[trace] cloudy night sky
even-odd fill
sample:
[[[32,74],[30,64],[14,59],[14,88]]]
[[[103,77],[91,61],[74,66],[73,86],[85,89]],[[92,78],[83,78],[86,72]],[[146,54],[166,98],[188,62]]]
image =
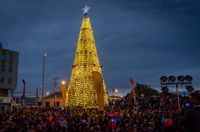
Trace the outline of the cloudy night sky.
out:
[[[115,95],[122,95],[124,90],[126,94],[132,90],[129,78],[133,79],[135,83],[146,84],[160,91],[160,84],[159,80],[162,75],[172,75],[176,76],[181,75],[191,75],[193,78],[193,86],[195,90],[200,90],[200,7],[200,2],[196,0],[145,0],[109,0],[95,0],[85,1],[79,0],[74,1],[48,0],[18,0],[7,0],[0,3],[0,41],[3,45],[3,49],[8,49],[19,52],[18,85],[18,89],[23,87],[22,78],[26,80],[26,91],[36,91],[37,87],[41,91],[43,63],[43,55],[47,53],[45,65],[45,78],[44,91],[54,91],[53,78],[59,77],[58,84],[58,91],[60,91],[60,82],[64,80],[68,81],[70,79],[76,51],[80,28],[82,24],[83,16],[82,8],[86,5],[90,7],[88,15],[92,27],[100,64],[103,66],[102,71],[106,86],[110,95],[111,93],[111,87],[115,87],[120,91]],[[172,91],[175,91],[175,86],[168,88]],[[180,87],[180,91],[185,90],[185,87]]]

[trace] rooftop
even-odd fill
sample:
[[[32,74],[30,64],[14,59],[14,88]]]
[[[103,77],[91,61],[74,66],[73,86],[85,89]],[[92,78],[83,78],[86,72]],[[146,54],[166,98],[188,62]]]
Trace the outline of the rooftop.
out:
[[[54,94],[50,94],[50,95],[43,97],[46,98],[54,98],[55,96],[55,92]],[[56,97],[62,97],[62,92],[57,92]]]

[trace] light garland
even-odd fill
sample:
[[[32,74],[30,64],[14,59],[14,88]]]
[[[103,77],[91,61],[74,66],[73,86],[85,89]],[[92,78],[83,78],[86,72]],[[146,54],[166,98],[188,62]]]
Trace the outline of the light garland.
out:
[[[90,24],[90,21],[88,17],[84,17],[83,19],[82,26],[80,30],[79,38],[77,42],[77,49],[75,55],[75,59],[74,64],[72,67],[72,73],[71,78],[69,82],[69,88],[67,93],[66,94],[67,97],[65,106],[74,108],[75,107],[93,108],[97,108],[98,107],[98,103],[97,96],[94,86],[92,76],[92,71],[96,71],[102,74],[101,69],[103,67],[99,64],[98,57],[98,53],[96,49],[95,42],[93,35],[93,31]],[[104,80],[103,81],[104,101],[104,105],[108,107],[108,96]],[[69,94],[72,93],[74,94]]]

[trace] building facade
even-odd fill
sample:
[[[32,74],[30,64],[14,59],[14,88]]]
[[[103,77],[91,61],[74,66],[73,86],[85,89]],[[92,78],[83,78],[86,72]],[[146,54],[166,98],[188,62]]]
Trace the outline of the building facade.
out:
[[[0,97],[8,97],[8,92],[11,91],[11,96],[13,96],[13,90],[16,90],[17,86],[18,68],[19,52],[13,51],[11,51],[7,49],[3,49],[3,47],[1,43],[0,44]]]
[[[56,96],[56,100],[55,98],[55,94],[52,94],[45,97],[43,97],[43,101],[44,105],[43,106],[45,107],[64,107],[65,103],[64,105],[64,101],[62,96],[62,92],[57,92]],[[38,98],[38,102],[37,106],[41,106],[42,102],[42,98]],[[55,102],[56,102],[56,106],[55,106]]]
[[[0,97],[0,112],[4,111],[5,113],[7,110],[11,110],[11,109],[12,105],[11,107],[12,102],[10,101],[12,101],[12,97]]]

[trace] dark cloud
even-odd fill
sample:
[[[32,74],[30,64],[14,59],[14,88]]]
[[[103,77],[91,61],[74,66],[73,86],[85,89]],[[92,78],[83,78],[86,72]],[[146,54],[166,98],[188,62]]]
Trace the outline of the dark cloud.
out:
[[[128,79],[131,78],[136,82],[149,85],[159,90],[160,88],[159,78],[163,75],[190,75],[194,77],[193,85],[195,89],[200,89],[200,84],[198,80],[200,76],[200,58],[199,54],[200,48],[200,7],[199,1],[168,0],[160,1],[161,0],[149,1],[135,1],[131,0],[123,1],[78,1],[74,2],[70,1],[18,1],[10,0],[8,1],[2,1],[0,7],[0,40],[5,48],[20,52],[19,61],[19,67],[18,86],[22,87],[21,79],[25,79],[27,83],[27,90],[34,90],[42,84],[42,66],[44,53],[47,53],[45,68],[45,91],[53,91],[53,77],[60,77],[59,81],[64,80],[69,80],[71,75],[71,68],[75,58],[74,54],[76,50],[77,42],[82,21],[83,15],[81,10],[86,3],[90,7],[89,14],[91,24],[94,31],[94,38],[96,42],[96,46],[99,53],[99,60],[103,67],[102,71],[104,76],[108,91],[111,92],[111,87],[117,87],[119,91],[118,95],[122,95],[122,91],[128,92],[132,89]]]

